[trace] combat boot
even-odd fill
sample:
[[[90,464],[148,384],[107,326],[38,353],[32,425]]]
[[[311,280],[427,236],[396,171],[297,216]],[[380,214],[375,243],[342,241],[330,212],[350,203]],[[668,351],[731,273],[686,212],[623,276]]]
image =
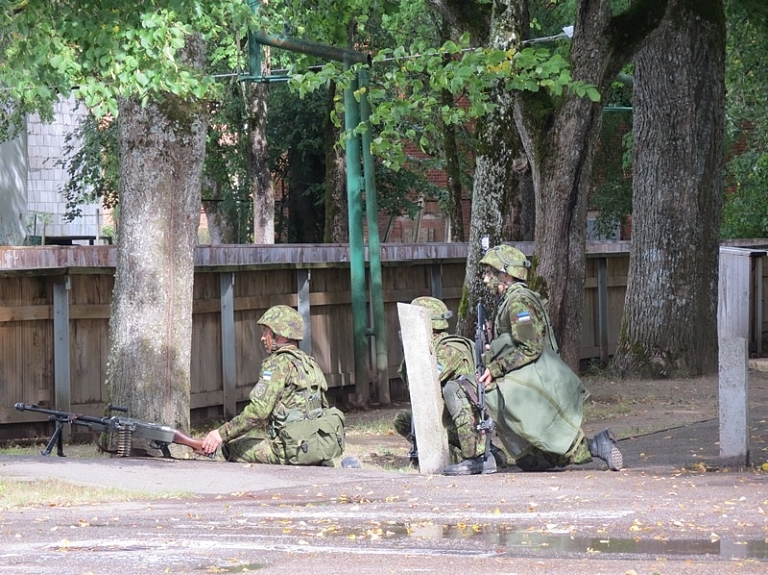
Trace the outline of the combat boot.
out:
[[[485,456],[481,455],[473,458],[466,459],[456,464],[450,465],[444,468],[442,474],[449,476],[453,476],[472,475],[484,473],[489,473],[483,469],[485,469]],[[494,468],[493,473],[495,470],[495,461],[494,464]],[[488,458],[492,460],[494,458]]]
[[[489,474],[496,473],[498,469],[497,463],[498,459],[493,455],[487,457],[483,454],[475,457],[466,459],[456,464],[445,467],[443,470],[444,475],[453,476],[483,474]]]
[[[491,443],[491,452],[496,463],[497,468],[504,468],[508,466],[508,460],[506,454],[502,449],[495,445]]]
[[[588,440],[588,447],[591,455],[606,462],[609,468],[614,471],[621,470],[623,465],[623,457],[620,451],[616,445],[614,437],[609,429],[605,429],[592,438]]]

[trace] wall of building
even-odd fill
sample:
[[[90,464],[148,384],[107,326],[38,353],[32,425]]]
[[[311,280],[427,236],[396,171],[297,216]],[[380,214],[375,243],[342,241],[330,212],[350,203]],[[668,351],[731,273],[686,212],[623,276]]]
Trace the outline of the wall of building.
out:
[[[26,220],[27,208],[26,204],[27,192],[27,135],[22,131],[22,135],[16,139],[0,143],[0,245],[19,245],[23,242],[26,235]]]
[[[64,220],[66,202],[61,192],[68,179],[66,168],[59,163],[66,158],[64,152],[66,136],[77,126],[79,121],[87,112],[84,106],[70,98],[56,104],[54,120],[51,124],[42,123],[38,115],[31,115],[28,119],[27,151],[28,163],[27,190],[27,203],[31,225],[30,234],[40,236],[45,222],[45,236],[68,236],[97,235],[102,215],[98,204],[82,206],[82,216],[71,222]],[[36,230],[34,223],[36,213],[38,217]]]

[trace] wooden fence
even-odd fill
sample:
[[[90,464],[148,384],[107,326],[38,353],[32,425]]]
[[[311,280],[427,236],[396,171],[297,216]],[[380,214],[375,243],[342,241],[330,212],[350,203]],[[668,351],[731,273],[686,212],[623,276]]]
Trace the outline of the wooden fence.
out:
[[[354,384],[351,300],[347,245],[322,245],[258,246],[197,246],[194,292],[191,382],[191,407],[198,418],[233,412],[237,403],[245,400],[257,377],[264,353],[256,320],[270,305],[287,304],[309,312],[305,346],[317,359],[336,393]],[[12,409],[15,402],[64,406],[83,414],[102,414],[104,409],[110,309],[116,251],[116,246],[48,246],[24,248],[0,248],[0,440],[8,424],[37,421],[41,418]],[[444,300],[455,311],[462,293],[467,245],[459,243],[429,244],[383,244],[381,256],[390,384],[399,385],[397,370],[402,358],[396,304],[431,294]],[[615,348],[623,306],[629,258],[629,242],[595,242],[588,245],[581,358],[608,358]],[[515,244],[530,255],[532,244]]]

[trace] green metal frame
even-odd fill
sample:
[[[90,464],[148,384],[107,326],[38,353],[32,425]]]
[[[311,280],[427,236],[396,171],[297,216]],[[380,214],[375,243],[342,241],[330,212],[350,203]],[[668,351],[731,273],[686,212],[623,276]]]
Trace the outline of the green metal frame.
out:
[[[368,337],[372,335],[375,339],[375,365],[377,373],[378,401],[384,405],[390,401],[386,327],[383,302],[377,196],[374,173],[374,163],[371,151],[372,133],[369,125],[370,107],[367,97],[368,71],[360,68],[353,84],[344,90],[345,130],[352,135],[346,144],[347,184],[351,293],[353,320],[353,338],[356,394],[358,403],[366,404],[370,402],[370,363]],[[250,30],[248,35],[249,53],[249,75],[239,77],[241,81],[271,82],[289,80],[288,76],[263,76],[262,71],[261,46],[264,45],[342,62],[346,71],[354,64],[371,64],[371,56],[367,53],[284,36],[264,34],[260,31]],[[368,256],[370,275],[370,292],[372,328],[368,327],[365,250],[362,195],[365,191],[365,207],[368,238]],[[257,13],[260,4],[259,0],[249,0],[250,7]],[[353,132],[361,123],[365,125],[362,135]],[[360,98],[359,103],[355,96],[356,92]]]

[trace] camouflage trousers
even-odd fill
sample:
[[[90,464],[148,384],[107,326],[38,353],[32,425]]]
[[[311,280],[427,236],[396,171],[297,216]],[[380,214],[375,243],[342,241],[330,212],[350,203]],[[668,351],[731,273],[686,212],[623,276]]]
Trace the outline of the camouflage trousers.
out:
[[[448,435],[448,442],[451,447],[459,451],[460,459],[470,459],[485,453],[485,444],[483,436],[476,427],[480,417],[477,409],[472,403],[462,385],[454,381],[447,381],[443,388],[444,407],[442,417],[442,423]],[[396,432],[412,442],[412,411],[404,410],[396,414],[393,424]]]
[[[279,441],[264,437],[265,433],[264,430],[257,429],[222,444],[222,453],[227,461],[234,462],[260,463],[267,464],[287,464]]]
[[[592,461],[592,457],[589,450],[587,439],[582,431],[566,454],[558,454],[547,452],[533,446],[530,446],[521,453],[514,457],[514,464],[524,471],[544,471],[560,467],[565,467],[572,464],[578,465],[588,463]]]

